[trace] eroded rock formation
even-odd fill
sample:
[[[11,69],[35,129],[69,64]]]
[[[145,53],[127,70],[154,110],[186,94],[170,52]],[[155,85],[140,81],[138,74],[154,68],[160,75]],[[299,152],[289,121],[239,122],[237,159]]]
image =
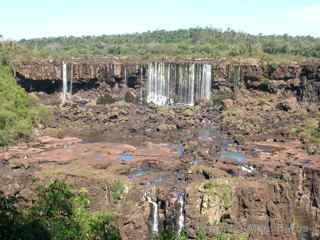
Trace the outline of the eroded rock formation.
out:
[[[183,61],[145,61],[125,60],[110,58],[101,58],[99,59],[71,59],[62,61],[42,61],[26,63],[12,63],[13,69],[16,75],[27,88],[36,89],[37,85],[42,85],[59,84],[63,79],[62,64],[66,63],[71,66],[71,75],[74,82],[96,82],[102,81],[106,82],[113,87],[126,86],[133,87],[142,86],[147,93],[149,88],[149,99],[159,103],[168,102],[170,98],[170,91],[175,91],[172,84],[179,85],[179,79],[193,83],[194,87],[194,91],[190,92],[190,86],[183,92],[185,87],[178,88],[175,96],[184,95],[179,98],[186,99],[184,102],[193,103],[193,96],[199,94],[194,98],[200,98],[208,95],[207,89],[201,90],[202,86],[202,79],[208,77],[212,80],[205,85],[212,89],[220,89],[226,86],[233,88],[243,85],[248,88],[259,89],[267,91],[291,90],[302,100],[318,102],[320,98],[320,61],[314,61],[304,62],[297,64],[265,64],[257,62],[234,62],[205,60]],[[192,66],[209,67],[212,71],[206,70],[206,74],[201,73],[192,78]],[[152,79],[157,79],[158,85],[163,77],[163,84],[164,88],[151,88],[152,84]],[[158,63],[162,63],[167,68],[160,69]],[[172,82],[171,86],[169,91],[169,82]],[[171,79],[177,79],[174,81],[168,81]],[[168,86],[164,86],[167,80]],[[182,68],[182,72],[178,69]],[[199,92],[196,88],[200,88]],[[166,69],[169,71],[163,72]]]

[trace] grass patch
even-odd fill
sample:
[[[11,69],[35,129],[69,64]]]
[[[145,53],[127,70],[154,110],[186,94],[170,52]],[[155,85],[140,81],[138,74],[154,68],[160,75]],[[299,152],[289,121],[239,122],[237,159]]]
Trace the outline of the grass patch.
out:
[[[231,90],[229,91],[225,90],[227,91],[223,91],[217,92],[212,95],[210,100],[213,105],[222,105],[224,100],[228,99],[232,99],[234,98],[234,94]]]
[[[9,67],[0,64],[0,147],[14,142],[20,138],[26,138],[30,136],[32,132],[32,128],[41,121],[45,119],[48,115],[48,110],[44,107],[38,104],[38,100],[33,97],[29,97],[25,91],[17,85],[15,80],[10,72]]]
[[[293,132],[296,134],[298,134],[308,141],[315,144],[320,144],[320,119],[318,118],[310,118],[308,119],[307,119],[302,127],[298,129],[297,128],[293,128],[292,131]]]
[[[203,185],[204,190],[208,192],[211,196],[217,197],[221,202],[222,200],[223,206],[226,210],[227,209],[230,207],[231,207],[231,193],[232,189],[228,180],[222,179],[216,179],[208,182]]]
[[[235,131],[236,132],[243,134],[261,133],[261,132],[265,131],[264,121],[263,117],[258,114],[248,114],[251,113],[247,111],[243,108],[237,107],[233,107],[226,110],[221,114],[222,120],[222,124],[226,129]]]
[[[221,233],[217,235],[214,239],[215,240],[248,240],[249,238],[247,234],[231,234],[225,233]]]

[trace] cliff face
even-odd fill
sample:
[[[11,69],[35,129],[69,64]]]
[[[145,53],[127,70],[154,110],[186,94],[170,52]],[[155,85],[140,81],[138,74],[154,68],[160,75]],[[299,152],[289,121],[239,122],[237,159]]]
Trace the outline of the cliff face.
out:
[[[242,85],[248,88],[258,89],[270,91],[285,90],[289,90],[294,91],[300,100],[315,101],[320,101],[320,61],[316,62],[304,62],[300,64],[283,65],[251,63],[243,63],[207,60],[197,60],[193,61],[161,61],[173,68],[167,72],[175,74],[175,69],[177,65],[182,66],[186,69],[193,65],[202,66],[211,66],[212,71],[211,78],[211,85],[212,89],[220,89],[222,86],[235,87]],[[12,66],[14,72],[19,79],[27,80],[32,85],[33,82],[47,81],[61,82],[63,74],[62,69],[63,62],[70,66],[70,69],[73,82],[87,82],[101,80],[110,81],[110,82],[126,80],[127,84],[129,78],[140,79],[146,82],[149,77],[149,68],[151,61],[122,60],[109,58],[103,58],[101,59],[83,59],[59,61],[42,61],[26,63],[13,63]],[[189,72],[183,72],[181,78],[189,77]]]
[[[234,66],[240,66],[241,76],[244,80],[258,80],[264,78],[272,80],[284,80],[297,79],[304,77],[308,80],[316,80],[320,81],[320,61],[306,62],[299,64],[282,65],[268,64],[231,62],[207,60],[181,61],[145,61],[123,60],[108,58],[104,58],[100,59],[83,59],[59,61],[48,60],[48,61],[37,61],[26,63],[12,63],[13,69],[16,73],[27,79],[34,80],[62,80],[62,66],[63,62],[73,66],[73,80],[92,80],[96,79],[100,76],[112,76],[124,78],[125,73],[123,69],[128,68],[132,70],[136,70],[147,67],[148,64],[152,62],[162,62],[174,64],[208,64],[212,65],[215,73],[214,80],[227,79],[230,71]]]
[[[88,60],[66,61],[65,63],[72,66],[72,77],[74,81],[88,80],[86,81],[94,80],[100,77],[110,77],[112,76],[121,77],[122,73],[122,65],[118,62],[111,59],[107,59],[104,61],[92,60]],[[38,61],[40,62],[34,62],[23,64],[13,64],[13,68],[16,74],[26,79],[37,81],[43,80],[58,81],[62,81],[62,66],[64,61]]]

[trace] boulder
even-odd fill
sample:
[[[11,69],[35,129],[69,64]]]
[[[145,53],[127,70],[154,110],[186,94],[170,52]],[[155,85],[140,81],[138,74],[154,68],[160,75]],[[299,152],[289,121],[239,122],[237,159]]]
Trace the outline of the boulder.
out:
[[[167,131],[174,130],[176,129],[176,125],[170,124],[161,124],[157,127],[157,131]]]
[[[299,105],[298,106],[298,102],[296,98],[297,97],[289,97],[289,98],[283,101],[278,104],[277,105],[277,109],[281,110],[282,111],[292,111],[297,109]]]
[[[233,108],[234,102],[232,99],[226,99],[222,101],[223,107],[225,109],[230,109],[232,106]]]
[[[130,91],[129,89],[125,95],[125,101],[130,103],[134,103],[137,102],[137,96],[135,91],[130,89]]]

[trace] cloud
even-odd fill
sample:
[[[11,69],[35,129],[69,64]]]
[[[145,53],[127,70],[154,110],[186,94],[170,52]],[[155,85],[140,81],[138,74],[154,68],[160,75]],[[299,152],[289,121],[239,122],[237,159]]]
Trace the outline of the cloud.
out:
[[[320,23],[320,4],[316,5],[313,5],[305,6],[301,8],[297,9],[295,9],[289,12],[289,16],[301,21],[313,23]]]

